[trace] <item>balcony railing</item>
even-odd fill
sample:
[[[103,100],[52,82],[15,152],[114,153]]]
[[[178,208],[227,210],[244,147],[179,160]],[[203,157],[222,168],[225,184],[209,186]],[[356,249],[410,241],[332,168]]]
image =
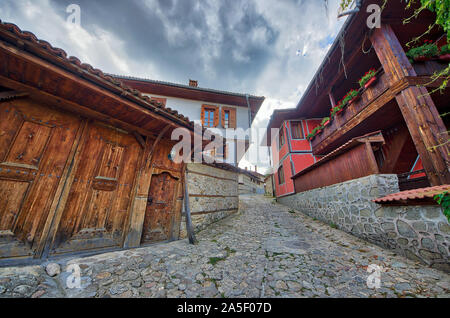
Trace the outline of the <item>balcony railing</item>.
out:
[[[389,80],[386,74],[380,71],[377,76],[377,81],[371,86],[361,92],[360,98],[349,105],[346,106],[342,112],[335,116],[331,123],[324,127],[321,133],[317,134],[312,140],[312,145],[314,150],[320,149],[323,142],[338,131],[341,127],[359,113],[365,108],[373,101],[389,89]]]

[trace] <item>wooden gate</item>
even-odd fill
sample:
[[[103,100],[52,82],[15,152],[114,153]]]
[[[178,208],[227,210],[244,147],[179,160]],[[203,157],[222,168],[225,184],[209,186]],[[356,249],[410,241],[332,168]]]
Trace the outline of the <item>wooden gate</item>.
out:
[[[106,248],[121,247],[123,243],[124,233],[128,220],[138,164],[142,151],[141,147],[134,136],[113,127],[109,127],[98,124],[89,124],[79,153],[75,159],[76,169],[71,178],[72,183],[68,192],[67,200],[60,216],[59,226],[51,246],[50,255],[79,251],[94,250]]]
[[[179,234],[179,226],[181,219],[181,212],[183,196],[183,174],[184,164],[175,164],[169,157],[173,145],[168,142],[160,142],[156,147],[152,163],[152,177],[145,216],[141,243],[144,244],[161,241],[177,239]]]
[[[184,164],[175,164],[169,157],[173,144],[164,140],[145,139],[122,130],[102,123],[90,121],[72,114],[53,109],[28,99],[0,103],[0,260],[38,258],[86,251],[93,252],[109,249],[123,248],[130,230],[133,234],[134,227],[141,228],[132,247],[147,243],[178,239],[183,196]],[[148,194],[148,207],[139,204],[140,196]],[[133,223],[131,211],[136,207],[134,212],[140,223],[140,227]]]
[[[44,234],[49,226],[49,221],[54,211],[54,199],[57,194],[73,144],[81,123],[79,118],[39,105],[28,100],[19,100],[14,102],[0,103],[0,258],[35,256],[36,251],[46,238]]]

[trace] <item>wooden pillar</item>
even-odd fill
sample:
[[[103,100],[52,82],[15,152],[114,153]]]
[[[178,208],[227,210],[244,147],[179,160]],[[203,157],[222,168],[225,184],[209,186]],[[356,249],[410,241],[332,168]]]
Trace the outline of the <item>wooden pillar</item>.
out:
[[[448,134],[434,103],[425,87],[410,86],[400,92],[396,97],[397,102],[417,150],[422,160],[425,171],[432,186],[446,184],[450,184],[450,174],[449,167],[450,163],[448,153],[448,146],[441,146],[433,149],[434,146],[440,145],[448,140]],[[371,41],[378,57],[389,79],[390,85],[393,85],[398,82],[404,80],[406,76],[418,76],[407,57],[392,28],[388,25],[382,25],[380,29],[375,29],[371,37]]]
[[[147,138],[143,154],[141,158],[135,189],[133,189],[134,196],[132,200],[132,208],[129,222],[129,226],[125,234],[123,248],[136,248],[140,246],[144,222],[151,182],[153,169],[152,168],[152,162],[154,151],[166,132],[169,130],[170,126],[166,126],[160,133],[156,139]]]
[[[331,106],[333,109],[336,105],[336,104],[334,96],[331,90],[328,95],[330,100]]]

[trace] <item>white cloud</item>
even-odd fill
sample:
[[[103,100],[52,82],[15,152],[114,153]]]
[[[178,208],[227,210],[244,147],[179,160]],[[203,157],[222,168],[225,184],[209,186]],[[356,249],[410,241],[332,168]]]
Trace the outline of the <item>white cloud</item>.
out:
[[[170,9],[163,9],[156,0],[145,0],[145,4],[149,10],[157,15],[163,25],[166,39],[171,50],[181,49],[190,42],[200,43],[195,52],[200,58],[199,71],[207,81],[200,86],[239,92],[245,91],[255,95],[263,95],[267,98],[254,121],[254,127],[265,127],[275,109],[295,107],[308,85],[344,21],[336,18],[339,0],[329,0],[329,11],[327,16],[324,6],[324,1],[310,0],[297,1],[287,0],[250,0],[239,2],[208,1],[192,0],[192,8],[202,20],[202,29],[195,23],[182,24],[177,22],[175,6]],[[130,54],[133,49],[128,46],[128,39],[121,38],[112,30],[106,29],[99,20],[97,25],[90,26],[89,31],[84,28],[69,28],[66,24],[65,12],[57,11],[49,0],[1,0],[0,14],[3,21],[13,22],[23,29],[31,31],[54,46],[63,48],[70,55],[77,56],[80,60],[106,72],[164,80],[174,76],[162,68],[158,62],[150,59],[134,59]],[[230,55],[231,59],[239,65],[238,69],[219,68],[216,61],[225,54]],[[254,56],[250,48],[263,51],[267,56],[256,64],[252,64]],[[234,38],[233,45],[227,52],[222,51],[226,36]],[[242,70],[248,65],[258,69],[249,69],[248,73],[258,75],[242,79]],[[186,58],[175,62],[182,68],[183,64],[190,63],[191,59]],[[255,23],[247,33],[242,28],[248,23]],[[179,78],[176,82],[185,82],[186,78]],[[225,87],[213,83],[224,83]],[[83,27],[83,6],[81,19]],[[303,54],[296,54],[299,49]]]

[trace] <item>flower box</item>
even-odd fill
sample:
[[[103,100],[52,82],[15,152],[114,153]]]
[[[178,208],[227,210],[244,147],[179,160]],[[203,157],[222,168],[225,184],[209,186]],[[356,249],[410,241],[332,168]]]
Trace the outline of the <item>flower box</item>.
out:
[[[416,56],[418,57],[414,57],[414,61],[417,62],[423,62],[430,61],[431,59],[431,57],[421,56]]]
[[[365,89],[367,89],[376,82],[378,78],[376,77],[378,76],[375,76],[371,78],[364,86]]]
[[[439,56],[439,60],[442,61],[446,62],[450,62],[450,53],[448,54],[447,54]]]
[[[358,82],[361,88],[366,88],[373,84],[376,80],[377,71],[373,68],[372,67],[369,71],[364,74]]]

